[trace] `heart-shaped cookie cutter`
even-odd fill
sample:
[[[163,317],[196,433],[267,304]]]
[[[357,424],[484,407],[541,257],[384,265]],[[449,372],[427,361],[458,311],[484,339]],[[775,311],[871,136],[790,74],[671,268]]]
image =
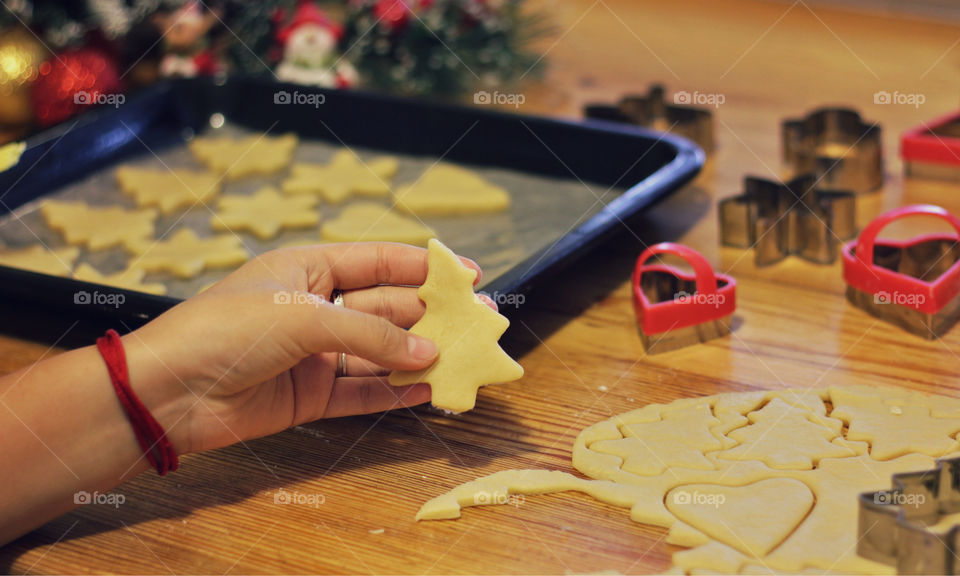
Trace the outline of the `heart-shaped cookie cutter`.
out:
[[[955,181],[960,179],[960,112],[954,112],[947,115],[936,118],[904,132],[901,136],[900,151],[906,175],[912,177],[921,177]]]
[[[651,354],[669,351],[725,335],[730,332],[730,324],[722,320],[732,315],[736,307],[736,281],[730,276],[715,273],[712,267],[700,253],[684,245],[666,242],[648,247],[638,258],[632,280],[635,313],[645,350]],[[693,274],[663,263],[646,264],[654,255],[673,255],[682,259],[693,268]]]
[[[960,220],[941,207],[930,205],[909,205],[886,212],[872,221],[863,231],[857,240],[847,243],[842,250],[844,280],[847,285],[847,298],[854,304],[874,316],[898,325],[910,332],[928,339],[942,336],[960,317],[960,226]],[[956,234],[946,233],[923,234],[907,240],[876,240],[880,231],[895,220],[920,215],[935,217],[950,223]]]

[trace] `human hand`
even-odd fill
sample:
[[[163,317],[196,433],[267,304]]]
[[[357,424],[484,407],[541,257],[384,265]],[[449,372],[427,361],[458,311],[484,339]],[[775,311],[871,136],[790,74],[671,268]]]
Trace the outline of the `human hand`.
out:
[[[426,311],[415,290],[427,277],[427,251],[421,248],[389,243],[326,244],[277,250],[261,255],[202,293],[182,303],[124,338],[132,385],[166,430],[179,454],[206,450],[281,431],[294,425],[323,418],[369,413],[424,403],[430,400],[430,388],[425,384],[393,388],[385,379],[392,369],[415,370],[429,366],[438,354],[435,344],[407,331]],[[336,372],[340,352],[348,354],[346,376],[337,377]],[[335,290],[343,291],[344,307],[333,306],[331,296]],[[481,272],[475,262],[462,260],[468,266]]]

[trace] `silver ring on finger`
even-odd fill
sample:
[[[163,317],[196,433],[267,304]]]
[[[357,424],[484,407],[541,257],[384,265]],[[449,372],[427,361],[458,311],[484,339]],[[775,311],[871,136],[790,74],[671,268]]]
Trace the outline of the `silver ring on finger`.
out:
[[[335,375],[335,377],[343,377],[347,375],[347,357],[346,353],[339,353]],[[345,307],[344,301],[343,292],[335,289],[331,296],[334,306]]]

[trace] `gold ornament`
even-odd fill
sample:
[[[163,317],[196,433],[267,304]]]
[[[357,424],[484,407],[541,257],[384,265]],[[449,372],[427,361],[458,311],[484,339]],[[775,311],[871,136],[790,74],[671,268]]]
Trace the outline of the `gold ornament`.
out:
[[[48,57],[49,53],[43,45],[31,32],[20,26],[0,30],[0,125],[16,126],[29,123],[33,116],[29,87],[31,82],[37,77],[40,64]]]

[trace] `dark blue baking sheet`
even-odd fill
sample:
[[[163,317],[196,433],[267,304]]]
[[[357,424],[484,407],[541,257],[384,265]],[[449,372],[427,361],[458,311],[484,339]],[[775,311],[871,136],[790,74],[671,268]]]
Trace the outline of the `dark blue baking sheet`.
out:
[[[534,175],[583,181],[607,187],[628,187],[625,192],[566,235],[493,280],[484,290],[504,294],[528,292],[541,277],[589,251],[630,217],[682,186],[699,172],[705,159],[701,149],[683,138],[634,127],[599,121],[570,121],[508,113],[488,109],[434,103],[355,91],[331,91],[300,86],[286,86],[259,79],[237,78],[219,84],[203,78],[160,84],[129,98],[120,108],[101,108],[30,138],[18,165],[0,174],[0,216],[116,162],[172,146],[182,146],[187,138],[207,127],[211,115],[220,112],[233,124],[270,133],[296,132],[300,137],[412,155],[439,157],[468,164],[512,169]],[[108,288],[125,295],[124,306],[74,305],[75,293],[106,288],[98,285],[0,266],[0,332],[66,345],[89,343],[109,327],[124,331],[137,328],[180,301],[174,298]],[[315,107],[272,105],[278,89],[325,96],[325,104]]]

